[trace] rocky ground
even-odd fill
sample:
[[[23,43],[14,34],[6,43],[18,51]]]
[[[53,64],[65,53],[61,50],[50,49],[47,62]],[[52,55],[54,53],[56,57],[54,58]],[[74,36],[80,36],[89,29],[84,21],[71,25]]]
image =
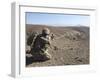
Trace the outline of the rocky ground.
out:
[[[65,27],[64,26],[62,27],[60,26],[56,27],[41,25],[26,25],[26,36],[27,34],[26,40],[27,42],[27,38],[32,31],[35,31],[41,33],[41,31],[43,28],[44,27],[48,27],[54,35],[55,36],[53,41],[52,39],[51,49],[50,47],[49,52],[50,53],[52,57],[51,60],[37,62],[33,60],[30,54],[26,54],[26,66],[28,67],[32,67],[39,66],[37,67],[44,66],[54,66],[69,65],[76,65],[89,64],[89,54],[90,56],[89,51],[89,27],[82,26],[80,27],[76,26],[72,27],[67,27],[69,26]],[[26,46],[26,51],[27,49],[27,44]]]

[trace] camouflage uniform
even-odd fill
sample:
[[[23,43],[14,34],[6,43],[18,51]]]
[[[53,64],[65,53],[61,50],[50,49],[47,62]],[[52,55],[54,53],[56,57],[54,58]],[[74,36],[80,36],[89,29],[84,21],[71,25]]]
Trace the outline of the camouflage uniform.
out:
[[[49,35],[50,33],[49,29],[48,28],[44,28],[46,29],[43,29],[42,34],[37,35],[34,41],[33,42],[32,46],[31,47],[31,53],[36,60],[44,60],[52,58],[50,57],[52,56],[48,53],[48,49],[50,46],[50,40],[51,40]]]

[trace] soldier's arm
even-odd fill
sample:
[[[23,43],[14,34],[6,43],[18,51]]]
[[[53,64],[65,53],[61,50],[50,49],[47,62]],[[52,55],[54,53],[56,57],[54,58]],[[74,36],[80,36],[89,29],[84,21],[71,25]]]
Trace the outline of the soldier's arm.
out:
[[[42,37],[41,38],[43,41],[44,39],[44,42],[48,43],[50,46],[50,40],[46,38]]]

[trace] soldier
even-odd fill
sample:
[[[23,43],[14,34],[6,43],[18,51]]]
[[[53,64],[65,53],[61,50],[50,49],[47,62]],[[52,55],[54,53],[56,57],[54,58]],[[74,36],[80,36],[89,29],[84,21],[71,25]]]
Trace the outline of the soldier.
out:
[[[50,41],[51,41],[50,34],[50,30],[48,28],[45,28],[42,30],[42,34],[37,35],[35,39],[33,41],[31,47],[31,54],[32,54],[34,59],[37,60],[47,60],[51,59],[51,56],[48,52],[48,48],[49,48],[51,44]]]

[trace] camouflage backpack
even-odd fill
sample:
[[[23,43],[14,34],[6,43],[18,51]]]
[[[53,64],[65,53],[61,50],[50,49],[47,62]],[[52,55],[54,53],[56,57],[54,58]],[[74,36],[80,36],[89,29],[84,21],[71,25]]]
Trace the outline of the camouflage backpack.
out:
[[[30,46],[32,45],[33,41],[34,39],[35,41],[35,39],[38,34],[37,32],[32,32],[29,36],[27,40],[27,45]]]

